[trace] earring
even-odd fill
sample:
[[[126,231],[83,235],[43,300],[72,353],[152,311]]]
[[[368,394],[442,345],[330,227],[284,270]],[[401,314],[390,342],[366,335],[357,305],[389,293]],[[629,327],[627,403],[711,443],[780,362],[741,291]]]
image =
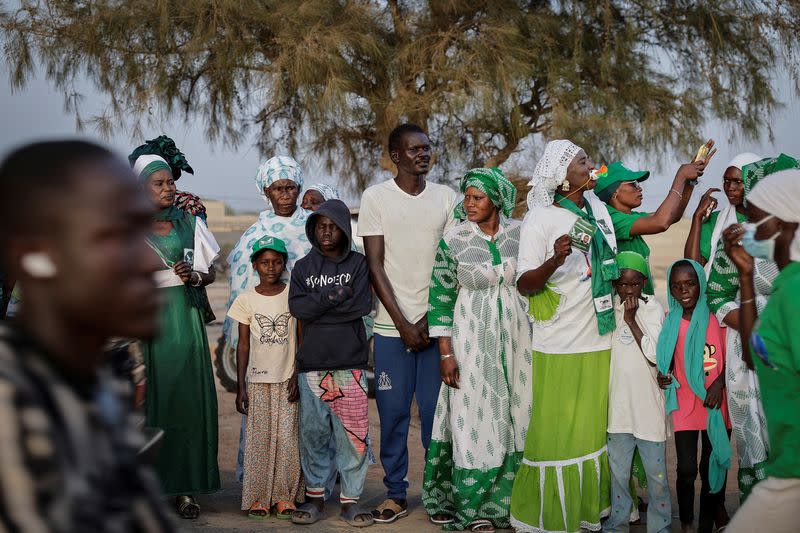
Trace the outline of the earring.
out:
[[[30,253],[26,254],[21,257],[21,266],[25,272],[34,278],[44,279],[53,277],[57,274],[57,269],[51,258],[47,254],[42,252]]]
[[[568,181],[568,180],[565,179],[562,184],[561,187],[563,191],[568,192],[570,189],[570,185]]]

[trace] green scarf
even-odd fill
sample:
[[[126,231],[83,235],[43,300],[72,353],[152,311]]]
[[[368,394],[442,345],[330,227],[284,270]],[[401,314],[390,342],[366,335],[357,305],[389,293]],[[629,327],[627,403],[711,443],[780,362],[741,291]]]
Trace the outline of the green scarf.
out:
[[[154,218],[158,221],[171,221],[174,229],[180,240],[183,250],[194,250],[194,245],[195,223],[193,215],[181,210],[173,205],[158,212]],[[191,305],[203,312],[206,323],[214,320],[207,294],[204,287],[195,287],[185,282],[184,287],[186,292],[187,298]],[[158,251],[157,243],[150,241],[151,246]]]
[[[744,205],[747,206],[747,197],[758,182],[766,176],[787,169],[800,167],[800,163],[794,158],[783,153],[776,157],[766,158],[742,167],[742,176],[744,188]]]
[[[688,384],[698,398],[705,401],[706,393],[703,360],[710,310],[707,304],[706,293],[706,277],[702,266],[693,260],[683,259],[672,264],[666,274],[669,281],[672,270],[676,263],[687,262],[695,269],[699,284],[699,297],[687,331],[684,343],[684,362]],[[712,446],[712,451],[709,461],[709,480],[712,494],[722,490],[726,472],[730,465],[732,451],[724,420],[720,409],[707,408],[707,433]],[[668,290],[669,311],[665,319],[657,345],[657,368],[664,375],[669,373],[680,330],[683,308]],[[665,392],[666,408],[667,414],[678,409],[677,388],[680,386],[674,377]]]
[[[151,154],[160,156],[167,162],[170,167],[175,180],[179,179],[183,170],[193,175],[193,169],[188,163],[185,156],[176,146],[174,141],[165,135],[161,135],[155,139],[149,140],[135,149],[128,157],[132,167],[138,157]]]
[[[501,170],[494,168],[475,168],[468,171],[463,177],[460,183],[460,190],[463,195],[468,187],[473,187],[485,193],[495,207],[499,209],[501,213],[507,217],[511,215],[515,205],[516,195],[516,188],[511,181],[507,179]],[[456,219],[463,220],[467,218],[462,200],[455,208],[454,215]]]
[[[614,251],[608,243],[602,230],[599,226],[588,201],[584,203],[586,211],[582,210],[572,201],[557,192],[555,198],[556,203],[579,217],[591,223],[596,229],[591,244],[591,273],[592,293],[599,334],[604,335],[615,330],[616,324],[612,299],[612,281],[619,277],[619,270],[617,265]]]

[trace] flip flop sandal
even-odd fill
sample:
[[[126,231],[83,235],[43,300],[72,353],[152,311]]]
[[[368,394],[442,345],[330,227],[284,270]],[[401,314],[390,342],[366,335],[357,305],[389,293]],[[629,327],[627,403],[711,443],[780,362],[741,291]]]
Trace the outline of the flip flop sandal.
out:
[[[198,518],[200,511],[200,507],[194,499],[193,497],[186,495],[176,497],[176,509],[179,516],[184,519],[194,519]]]
[[[325,510],[320,511],[313,503],[306,502],[294,511],[291,517],[292,523],[297,524],[308,525],[313,524],[320,520],[324,520],[327,516]],[[302,513],[308,516],[301,516]]]
[[[270,511],[259,501],[255,501],[250,507],[248,511],[248,518],[256,520],[263,520],[269,517]]]
[[[356,505],[351,505],[340,514],[340,518],[351,526],[354,527],[367,527],[373,525],[374,521],[374,518],[371,513]],[[368,520],[357,520],[358,517],[368,517]]]
[[[493,525],[489,520],[483,519],[477,519],[469,524],[468,526],[472,532],[494,532],[495,530]],[[485,529],[479,529],[483,527]]]
[[[440,514],[430,516],[430,520],[433,524],[438,525],[444,525],[449,524],[454,522],[454,518],[451,514],[442,513]]]
[[[407,515],[408,513],[408,509],[402,507],[392,499],[388,498],[375,509],[372,513],[375,522],[380,523],[391,523]],[[382,518],[382,517],[387,510],[390,514],[387,518]]]
[[[293,513],[296,509],[295,505],[290,502],[286,501],[279,501],[274,504],[274,508],[276,517],[281,520],[291,520]]]

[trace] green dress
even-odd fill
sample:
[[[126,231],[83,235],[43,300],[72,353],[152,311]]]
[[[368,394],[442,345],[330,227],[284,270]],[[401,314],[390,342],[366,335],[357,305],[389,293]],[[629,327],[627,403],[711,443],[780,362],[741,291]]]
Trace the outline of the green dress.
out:
[[[649,216],[649,213],[634,212],[628,213],[621,212],[610,205],[606,205],[613,224],[618,246],[618,252],[627,251],[631,251],[641,254],[647,261],[649,266],[650,249],[644,239],[641,235],[631,235],[630,231],[633,225],[638,219]],[[643,289],[644,294],[654,295],[654,287],[650,276],[647,280]]]
[[[160,479],[163,492],[167,495],[193,494],[213,492],[221,488],[217,461],[218,435],[217,399],[207,336],[201,310],[190,305],[184,285],[160,288],[163,300],[160,316],[160,331],[157,337],[142,344],[146,367],[146,424],[164,430],[164,438],[155,466]],[[158,249],[159,255],[171,264],[183,259],[183,248],[175,228],[166,236],[151,235],[149,241]]]

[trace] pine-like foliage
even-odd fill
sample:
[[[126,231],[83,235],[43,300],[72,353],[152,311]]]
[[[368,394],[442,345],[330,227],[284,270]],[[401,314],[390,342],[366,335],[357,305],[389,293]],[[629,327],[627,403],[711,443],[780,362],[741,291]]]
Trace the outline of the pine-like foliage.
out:
[[[598,159],[608,160],[634,150],[660,154],[673,147],[688,155],[699,142],[699,128],[706,119],[719,119],[743,139],[771,133],[768,119],[779,108],[773,79],[788,67],[792,81],[798,80],[795,62],[800,32],[800,0],[632,1],[455,0],[403,1],[295,0],[22,0],[17,10],[2,15],[4,48],[14,86],[21,89],[38,62],[63,94],[79,122],[106,133],[124,124],[137,139],[155,112],[202,118],[208,138],[235,146],[255,135],[262,152],[312,150],[353,189],[360,189],[373,177],[376,161],[389,168],[385,147],[387,133],[401,121],[413,121],[429,129],[445,172],[502,163],[531,135],[572,138]],[[109,99],[104,113],[84,119],[74,81],[87,75]]]

